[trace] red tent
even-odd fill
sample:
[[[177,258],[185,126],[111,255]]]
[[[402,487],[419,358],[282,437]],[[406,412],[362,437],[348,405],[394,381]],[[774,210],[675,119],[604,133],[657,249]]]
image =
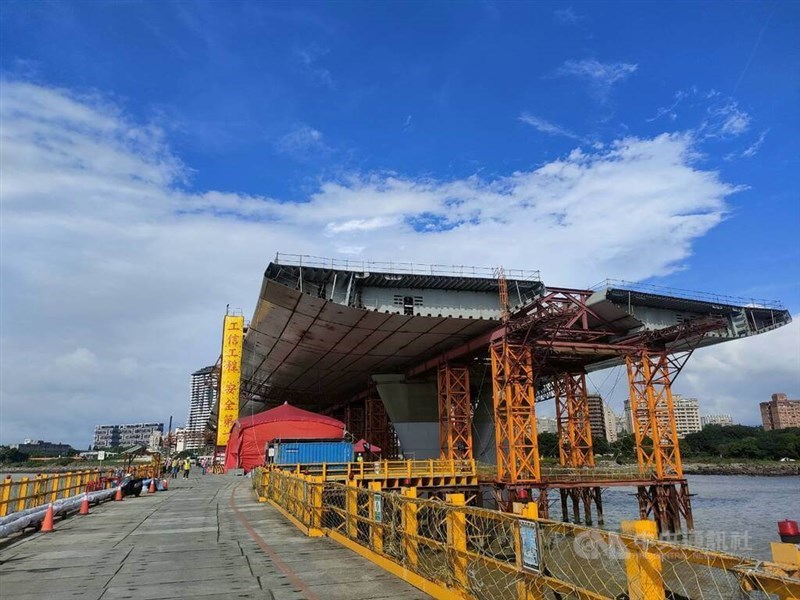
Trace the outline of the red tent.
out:
[[[281,439],[287,440],[310,439],[344,439],[345,424],[336,419],[297,408],[284,403],[280,406],[257,414],[253,416],[241,418],[234,422],[227,445],[224,467],[226,471],[232,468],[243,468],[247,471],[265,463],[265,448],[268,442]]]

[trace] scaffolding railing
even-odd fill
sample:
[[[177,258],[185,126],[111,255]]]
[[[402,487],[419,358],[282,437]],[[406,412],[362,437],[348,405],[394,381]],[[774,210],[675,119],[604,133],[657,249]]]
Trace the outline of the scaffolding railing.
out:
[[[352,479],[369,480],[406,478],[472,476],[477,475],[475,460],[427,459],[425,460],[376,461],[366,461],[339,463],[314,463],[273,465],[269,468],[299,474],[320,476],[327,480],[341,480]]]
[[[444,276],[492,279],[496,279],[497,268],[460,265],[445,265],[408,262],[387,262],[329,258],[307,255],[277,253],[273,262],[277,265],[316,268],[345,271],[402,275]],[[522,281],[541,281],[540,270],[505,269],[506,279]]]
[[[354,483],[325,482],[321,477],[263,470],[254,471],[253,484],[259,496],[271,501],[310,535],[327,535],[411,581],[409,573],[434,587],[425,590],[437,597],[504,599],[558,598],[563,599],[649,599],[684,598],[694,600],[764,599],[771,598],[783,600],[800,597],[799,575],[777,564],[757,561],[729,554],[656,540],[654,521],[631,521],[623,523],[623,534],[539,519],[535,503],[514,506],[519,515],[465,505],[464,494],[448,494],[447,501],[416,498],[416,488],[403,488],[400,493],[383,491],[379,482],[372,482],[367,490]]]
[[[771,309],[776,310],[785,310],[785,306],[780,301],[748,297],[741,297],[703,292],[623,280],[607,279],[589,288],[596,291],[611,288],[636,293],[636,292],[698,301],[727,306]]]

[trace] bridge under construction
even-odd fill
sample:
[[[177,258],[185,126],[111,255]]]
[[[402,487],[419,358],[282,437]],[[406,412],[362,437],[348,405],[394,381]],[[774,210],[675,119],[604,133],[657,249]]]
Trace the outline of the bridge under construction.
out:
[[[602,489],[614,486],[635,487],[641,519],[654,519],[662,533],[693,527],[690,495],[682,469],[671,387],[695,349],[768,332],[792,321],[789,312],[778,303],[609,281],[587,290],[549,286],[536,271],[348,261],[279,254],[267,267],[255,311],[243,334],[240,369],[221,356],[222,386],[230,369],[238,392],[238,415],[251,415],[284,402],[341,419],[355,440],[362,438],[383,449],[382,457],[471,461],[497,467],[464,479],[430,482],[421,488],[432,497],[462,490],[481,503],[480,486],[490,489],[498,506],[509,511],[514,502],[534,500],[545,518],[560,504],[562,520],[592,523],[592,512],[603,523]],[[597,468],[589,416],[586,374],[614,366],[626,367],[637,461],[635,470]],[[545,469],[539,457],[536,415],[537,404],[555,402],[560,467]],[[232,416],[218,410],[220,430],[230,426]]]

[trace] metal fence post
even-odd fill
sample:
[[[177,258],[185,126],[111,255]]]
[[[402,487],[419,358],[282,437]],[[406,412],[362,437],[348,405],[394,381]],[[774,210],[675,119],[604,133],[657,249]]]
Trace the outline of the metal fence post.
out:
[[[0,517],[6,516],[9,512],[9,505],[12,483],[11,477],[6,477],[0,486]]]
[[[322,526],[323,494],[323,490],[325,478],[323,477],[311,477],[311,527],[315,529],[320,530]]]
[[[58,498],[58,491],[59,491],[61,475],[57,474],[53,477],[52,482],[51,491],[50,495],[49,502],[55,502]]]
[[[20,481],[17,504],[17,511],[25,510],[26,506],[27,496],[29,481],[29,477],[22,477]]]
[[[375,553],[383,554],[383,527],[382,523],[383,505],[383,498],[381,492],[382,485],[380,481],[373,481],[368,484],[371,492],[371,501],[369,507],[369,519],[374,522],[371,528],[372,548]]]
[[[408,488],[401,488],[401,493],[405,500],[402,505],[402,526],[403,532],[402,543],[406,562],[409,566],[416,567],[418,563],[418,542],[417,538],[418,532],[418,507],[415,501],[417,497],[417,490],[415,486]]]
[[[629,548],[629,553],[625,560],[629,600],[665,600],[665,594],[661,558],[658,554],[647,552],[646,548]],[[622,521],[621,528],[623,533],[633,535],[646,545],[647,540],[657,540],[657,526],[655,521],[647,520],[636,520],[634,521]]]
[[[463,507],[465,503],[465,495],[461,493],[446,494],[447,503],[453,505],[447,508],[447,531],[448,545],[451,549],[450,558],[450,564],[456,583],[465,590],[468,584],[467,573],[467,555],[466,515]]]
[[[347,534],[350,539],[356,540],[357,538],[358,529],[357,525],[358,507],[358,491],[357,482],[354,480],[348,480],[346,488],[346,499]]]

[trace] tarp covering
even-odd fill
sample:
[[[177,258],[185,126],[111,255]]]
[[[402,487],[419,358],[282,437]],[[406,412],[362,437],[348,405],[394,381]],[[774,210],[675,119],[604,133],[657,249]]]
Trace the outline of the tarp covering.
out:
[[[242,468],[248,471],[255,467],[265,463],[265,448],[267,443],[277,440],[322,439],[344,439],[345,424],[336,419],[294,407],[285,403],[280,406],[249,417],[241,418],[234,422],[226,449],[224,469]]]
[[[375,444],[369,444],[365,439],[361,439],[353,446],[353,451],[357,453],[363,453],[368,451],[366,446],[369,446],[369,451],[375,454],[380,454],[383,450]]]

